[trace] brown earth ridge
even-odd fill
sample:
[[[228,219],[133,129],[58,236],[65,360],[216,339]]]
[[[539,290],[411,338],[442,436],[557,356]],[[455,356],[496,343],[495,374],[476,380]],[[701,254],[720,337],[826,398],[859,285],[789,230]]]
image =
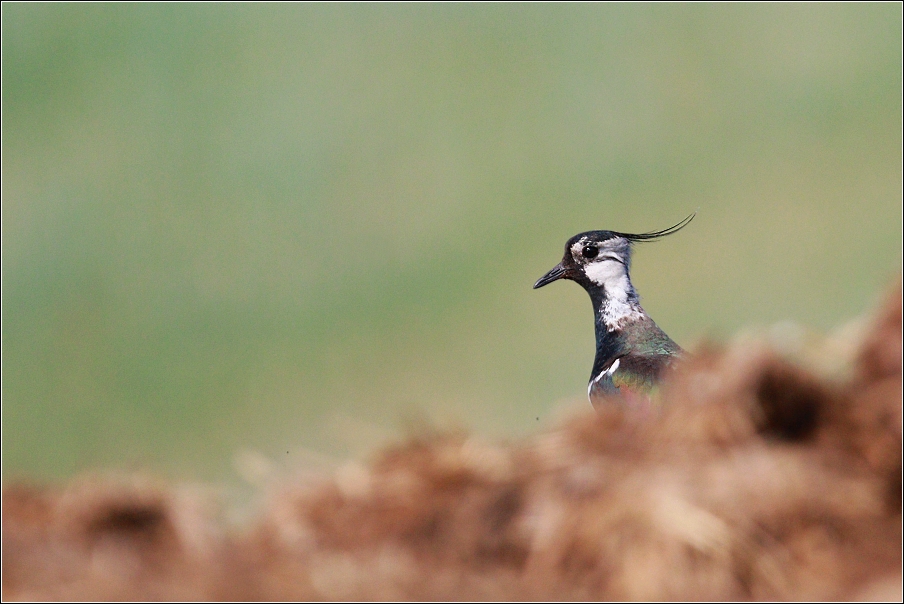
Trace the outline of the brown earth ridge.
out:
[[[2,497],[2,598],[6,600],[746,600],[901,599],[902,531],[902,289],[895,284],[857,341],[855,358],[836,376],[808,369],[759,341],[703,347],[663,386],[661,411],[642,415],[616,407],[600,415],[589,410],[517,443],[492,445],[464,433],[426,434],[378,452],[370,461],[348,465],[331,477],[285,483],[258,516],[238,529],[229,527],[205,499],[180,486],[142,479],[80,478],[60,486],[5,485]]]

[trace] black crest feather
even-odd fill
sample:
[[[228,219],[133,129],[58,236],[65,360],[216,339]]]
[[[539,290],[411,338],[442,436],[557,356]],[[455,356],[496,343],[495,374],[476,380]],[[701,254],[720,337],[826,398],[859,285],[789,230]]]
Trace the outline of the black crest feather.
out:
[[[662,230],[638,234],[633,234],[616,232],[615,235],[625,238],[633,242],[637,242],[652,241],[675,233],[683,228],[692,221],[696,214],[696,211],[678,223],[672,226]]]

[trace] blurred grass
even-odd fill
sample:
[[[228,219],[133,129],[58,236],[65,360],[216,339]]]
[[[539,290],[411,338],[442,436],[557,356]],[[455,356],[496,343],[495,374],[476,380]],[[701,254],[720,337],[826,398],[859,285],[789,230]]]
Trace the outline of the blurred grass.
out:
[[[336,456],[356,455],[413,418],[460,423],[493,435],[516,435],[536,427],[563,398],[582,397],[593,356],[592,324],[587,296],[572,283],[532,292],[532,282],[558,261],[566,238],[586,229],[648,230],[668,226],[699,207],[697,220],[678,236],[637,250],[633,274],[647,310],[679,343],[789,318],[825,330],[861,313],[901,265],[901,8],[897,4],[847,5],[138,5],[2,4],[3,472],[56,478],[92,466],[140,466],[204,479],[230,477],[232,453],[251,448],[291,466],[306,449]]]

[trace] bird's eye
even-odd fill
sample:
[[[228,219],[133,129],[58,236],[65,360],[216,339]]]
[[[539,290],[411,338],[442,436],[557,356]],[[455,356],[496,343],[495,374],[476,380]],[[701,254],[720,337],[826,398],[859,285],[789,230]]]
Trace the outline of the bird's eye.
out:
[[[587,259],[592,259],[598,256],[599,251],[597,246],[593,245],[586,245],[582,250],[582,256]]]

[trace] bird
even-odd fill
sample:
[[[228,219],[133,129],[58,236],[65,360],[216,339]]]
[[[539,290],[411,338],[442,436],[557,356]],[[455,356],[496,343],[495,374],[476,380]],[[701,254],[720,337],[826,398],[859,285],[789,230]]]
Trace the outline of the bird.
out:
[[[533,287],[537,289],[561,279],[569,279],[581,285],[591,297],[595,318],[596,351],[588,389],[588,398],[595,408],[600,409],[610,400],[651,396],[661,378],[686,353],[644,311],[630,277],[632,247],[635,243],[653,241],[675,233],[688,225],[695,216],[695,212],[676,224],[664,230],[635,234],[604,230],[589,231],[577,234],[567,241],[562,261],[537,280]]]

